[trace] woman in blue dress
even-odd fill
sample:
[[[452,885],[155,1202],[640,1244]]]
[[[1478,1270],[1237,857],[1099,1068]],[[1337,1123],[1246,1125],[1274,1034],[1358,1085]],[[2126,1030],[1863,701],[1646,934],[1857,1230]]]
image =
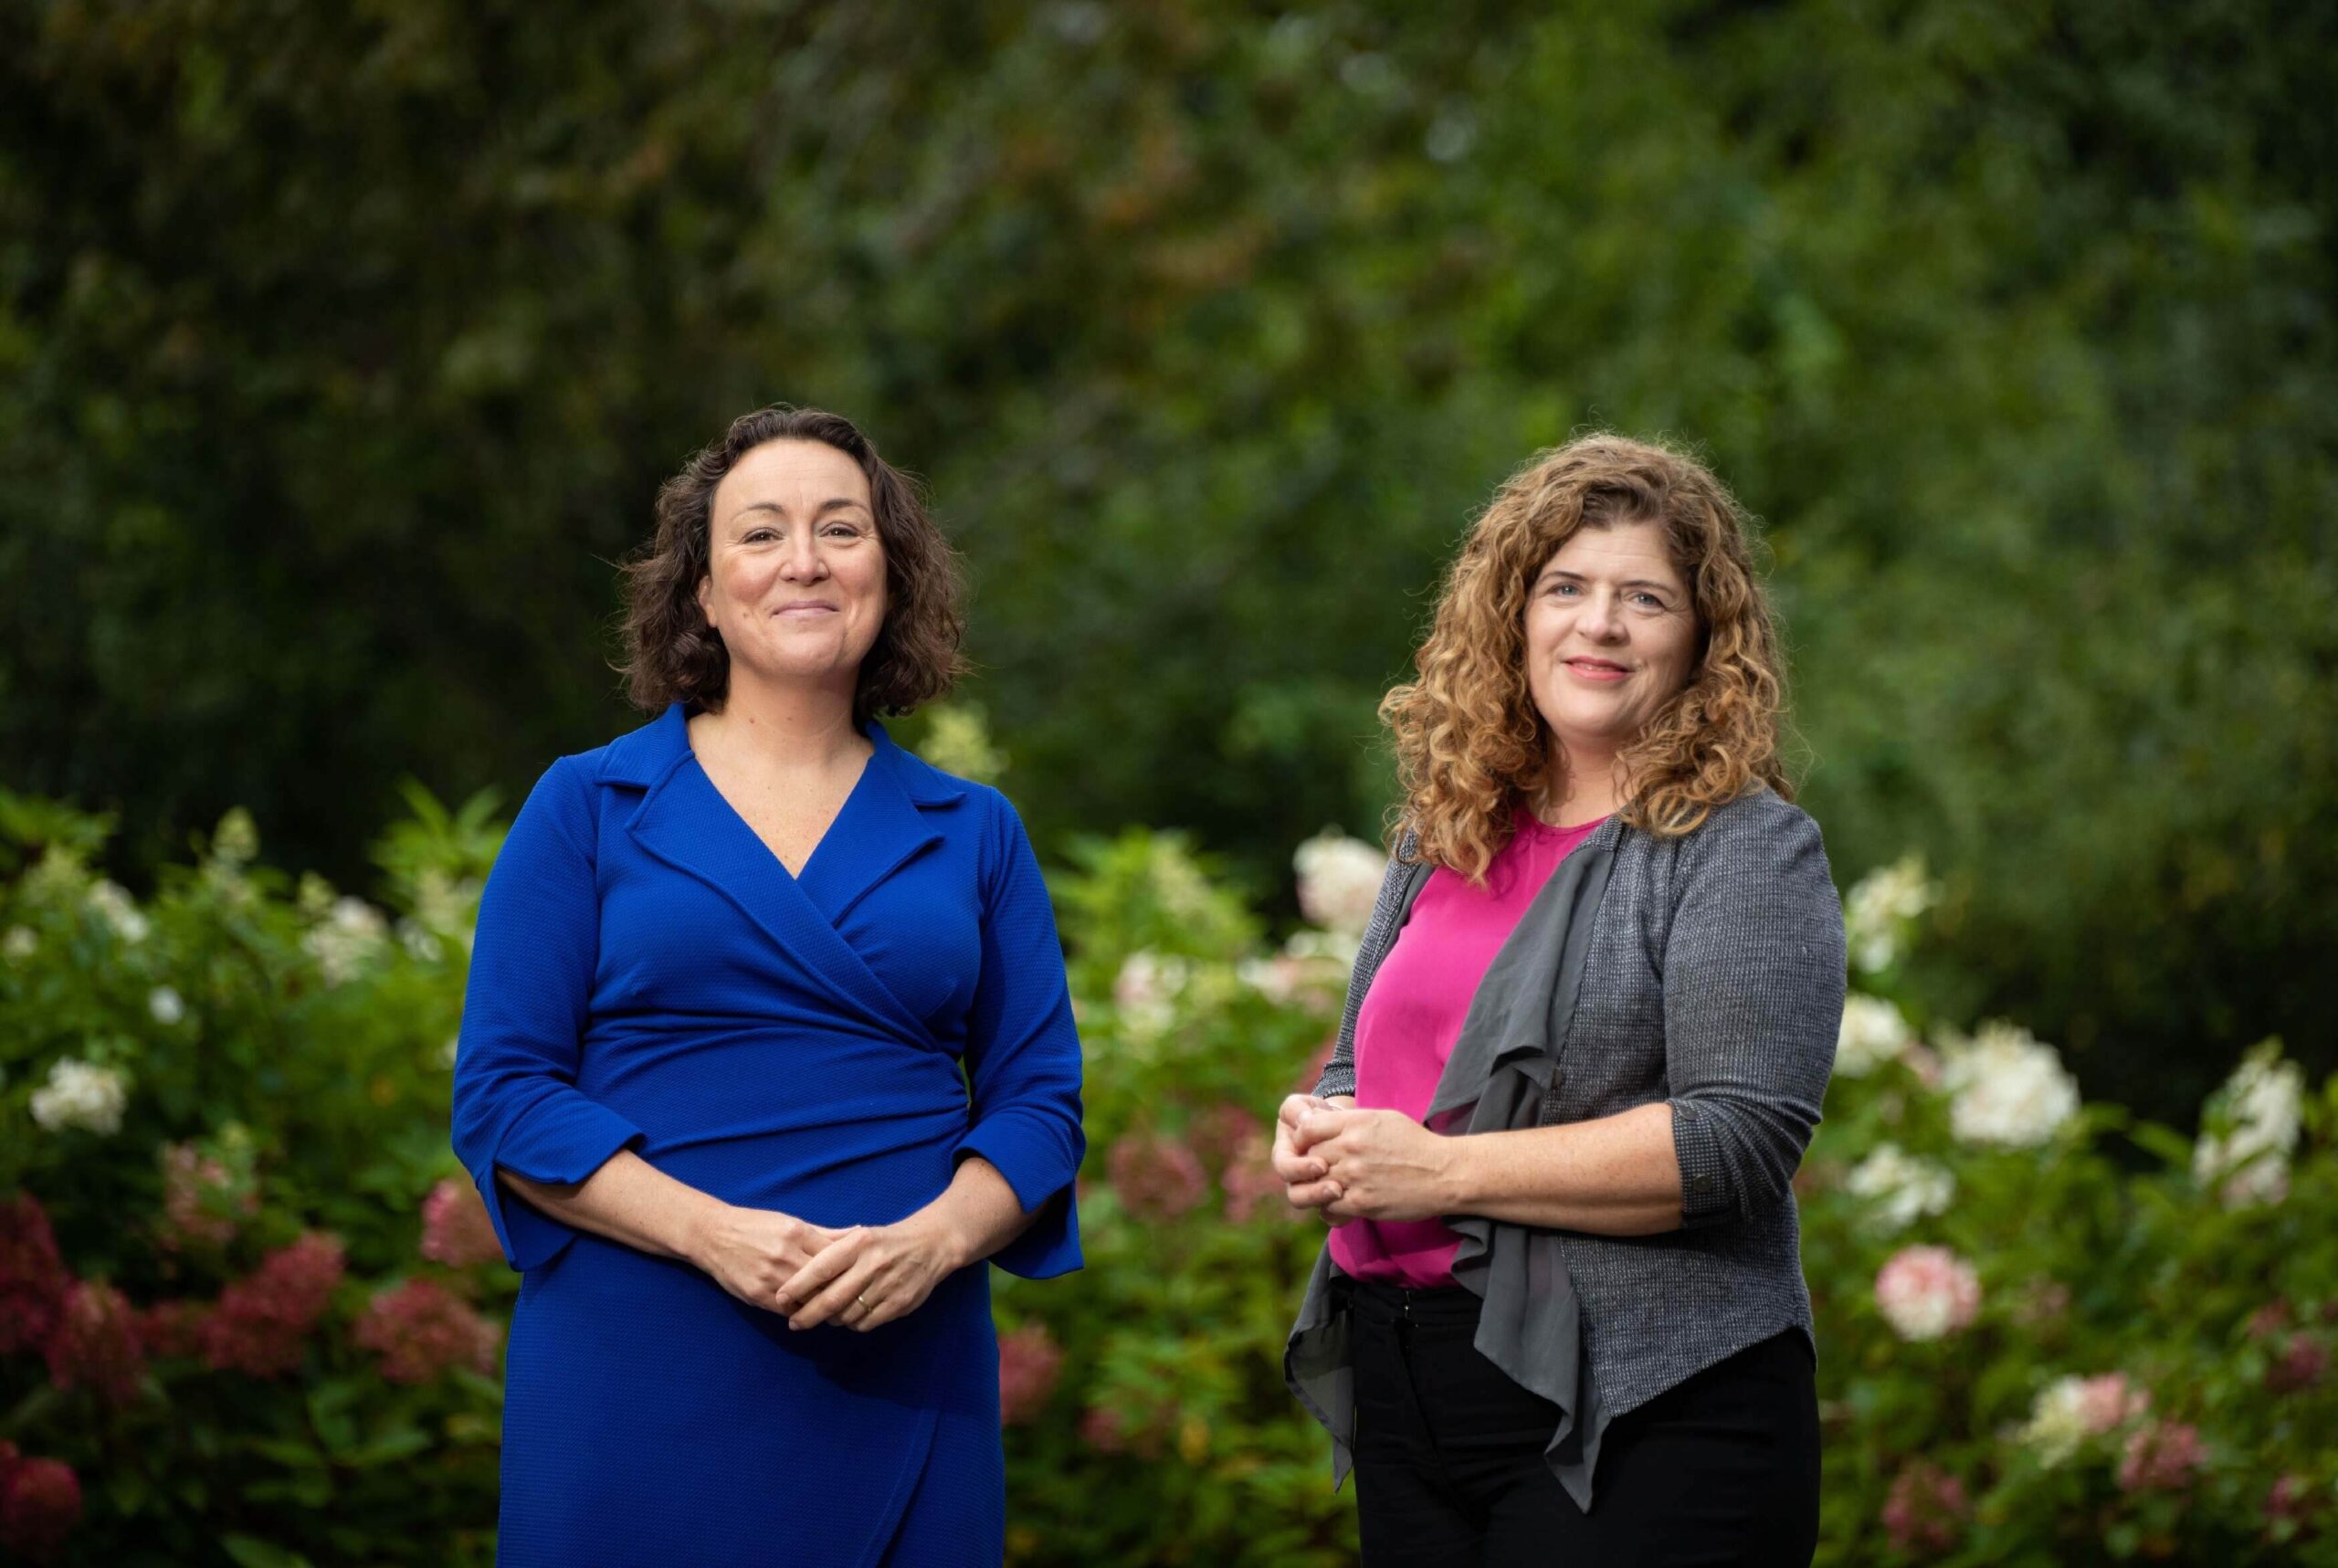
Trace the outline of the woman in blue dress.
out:
[[[660,491],[655,542],[629,569],[629,687],[655,721],[602,748],[556,761],[523,805],[489,882],[479,915],[455,1076],[453,1135],[521,1282],[508,1356],[499,1561],[509,1568],[985,1563],[1003,1555],[1004,1481],[986,1260],[1031,1278],[1079,1266],[1071,1185],[1082,1154],[1079,1055],[1050,906],[1019,819],[996,791],[946,775],[896,747],[874,719],[940,696],[959,670],[955,564],[909,483],[843,418],[784,406],[744,416]]]

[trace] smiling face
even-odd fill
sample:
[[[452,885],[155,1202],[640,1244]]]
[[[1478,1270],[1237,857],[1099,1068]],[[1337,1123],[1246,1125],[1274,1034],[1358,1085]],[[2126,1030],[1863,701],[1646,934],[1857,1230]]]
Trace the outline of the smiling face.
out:
[[[877,526],[868,479],[852,457],[820,441],[785,439],[766,442],[742,456],[715,489],[710,510],[709,572],[698,585],[699,605],[730,655],[732,676],[781,684],[814,683],[851,685],[882,627],[888,607],[885,551]]]
[[[1543,565],[1530,591],[1524,623],[1528,684],[1533,702],[1561,748],[1581,756],[1608,756],[1632,742],[1658,710],[1687,683],[1697,655],[1698,626],[1687,585],[1672,562],[1662,528],[1652,522],[1580,527]]]

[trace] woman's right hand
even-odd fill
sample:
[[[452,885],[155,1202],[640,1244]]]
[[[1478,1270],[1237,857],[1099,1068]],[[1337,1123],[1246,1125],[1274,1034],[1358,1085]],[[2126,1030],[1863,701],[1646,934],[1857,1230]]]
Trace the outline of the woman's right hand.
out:
[[[782,1212],[723,1205],[700,1224],[685,1256],[742,1302],[778,1314],[778,1289],[843,1231],[814,1225]]]
[[[1352,1096],[1329,1099],[1303,1093],[1286,1096],[1277,1116],[1275,1138],[1270,1163],[1277,1175],[1285,1184],[1287,1200],[1297,1209],[1320,1211],[1343,1195],[1340,1184],[1329,1179],[1326,1162],[1302,1149],[1295,1139],[1300,1121],[1309,1110],[1353,1104]]]

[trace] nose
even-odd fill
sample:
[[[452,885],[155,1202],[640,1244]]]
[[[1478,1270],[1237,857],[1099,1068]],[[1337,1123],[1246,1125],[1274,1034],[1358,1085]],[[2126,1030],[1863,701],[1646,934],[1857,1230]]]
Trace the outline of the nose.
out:
[[[1582,609],[1579,626],[1586,635],[1602,643],[1619,640],[1623,637],[1626,624],[1621,611],[1620,597],[1611,592],[1602,591],[1591,595]]]
[[[781,563],[781,574],[784,580],[794,583],[805,583],[816,581],[827,574],[827,568],[818,548],[816,528],[791,531]]]

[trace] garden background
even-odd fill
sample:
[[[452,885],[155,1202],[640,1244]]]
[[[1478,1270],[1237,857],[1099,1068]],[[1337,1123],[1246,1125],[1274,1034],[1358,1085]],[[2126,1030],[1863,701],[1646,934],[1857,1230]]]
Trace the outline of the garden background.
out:
[[[1337,1562],[1353,1530],[1271,1363],[1312,1235],[1258,1201],[1255,1123],[1322,1046],[1353,886],[1389,802],[1373,718],[1473,508],[1529,452],[1594,425],[1696,443],[1764,521],[1794,664],[1797,773],[1866,936],[1841,1074],[1803,1184],[1826,1359],[1829,1561],[2334,1560],[2333,1111],[2338,963],[2338,20],[2270,1],[1778,0],[1772,4],[364,5],[29,0],[0,9],[0,1552],[103,1563],[483,1562],[492,1524],[496,1328],[512,1281],[472,1253],[442,1125],[469,905],[507,811],[546,762],[630,725],[610,671],[616,576],[660,479],[740,409],[779,397],[840,408],[927,479],[972,574],[974,680],[902,737],[1007,789],[1053,870],[1091,1057],[1090,1270],[1064,1285],[1005,1288],[1016,1554],[1028,1562]]]

